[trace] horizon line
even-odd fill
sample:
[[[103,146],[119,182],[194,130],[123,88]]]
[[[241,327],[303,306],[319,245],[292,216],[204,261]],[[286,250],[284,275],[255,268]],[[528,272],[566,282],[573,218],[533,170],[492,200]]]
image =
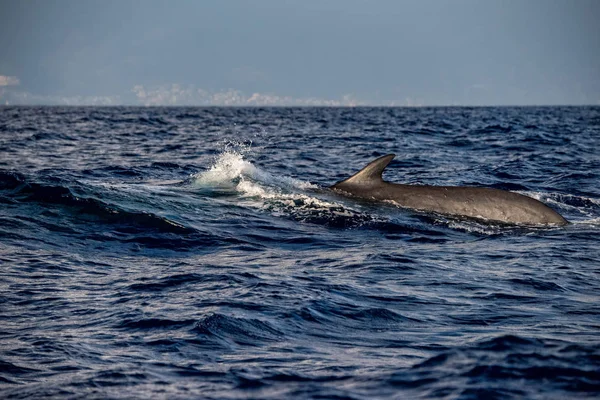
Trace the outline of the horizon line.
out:
[[[571,104],[491,104],[487,105],[451,104],[423,105],[400,105],[378,104],[368,105],[364,104],[358,105],[279,105],[275,104],[271,105],[267,104],[259,105],[246,104],[234,105],[197,105],[191,104],[187,105],[183,104],[179,105],[167,104],[163,105],[151,104],[153,105],[135,104],[39,104],[16,103],[14,104],[0,104],[1,108],[16,107],[31,107],[66,108],[70,107],[75,108],[91,107],[100,108],[126,107],[137,108],[462,108],[477,108],[498,107],[502,108],[521,107],[600,107],[600,103],[592,104],[593,103]]]

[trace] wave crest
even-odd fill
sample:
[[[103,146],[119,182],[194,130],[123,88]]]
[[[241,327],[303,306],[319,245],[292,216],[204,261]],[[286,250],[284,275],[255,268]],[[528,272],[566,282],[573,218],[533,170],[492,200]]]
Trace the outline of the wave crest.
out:
[[[261,169],[245,159],[241,153],[233,151],[226,151],[219,155],[212,166],[207,170],[192,176],[194,184],[203,189],[228,189],[237,194],[243,201],[244,205],[264,210],[276,216],[283,215],[299,221],[341,227],[358,226],[370,221],[377,219],[369,214],[352,209],[338,202],[317,197],[319,191],[319,187],[309,182],[283,176],[277,176]]]

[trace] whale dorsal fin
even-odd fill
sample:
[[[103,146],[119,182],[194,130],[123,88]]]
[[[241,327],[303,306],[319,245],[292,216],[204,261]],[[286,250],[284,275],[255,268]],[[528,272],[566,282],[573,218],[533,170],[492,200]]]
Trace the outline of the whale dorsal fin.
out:
[[[384,170],[396,155],[394,154],[388,154],[371,162],[361,170],[347,179],[337,183],[333,187],[345,184],[356,185],[363,185],[373,183],[378,183],[383,181],[382,174]]]

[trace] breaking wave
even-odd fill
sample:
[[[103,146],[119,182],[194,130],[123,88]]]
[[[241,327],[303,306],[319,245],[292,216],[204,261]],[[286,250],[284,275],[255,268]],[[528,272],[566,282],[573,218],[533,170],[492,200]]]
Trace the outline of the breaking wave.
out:
[[[290,217],[298,221],[322,224],[330,226],[347,227],[360,226],[367,222],[382,220],[382,218],[350,207],[340,202],[326,198],[324,191],[312,183],[293,178],[282,176],[276,176],[256,166],[244,158],[243,154],[237,152],[227,151],[218,156],[213,165],[207,170],[193,176],[193,182],[196,187],[203,189],[228,190],[237,195],[244,205],[264,210],[274,215]],[[323,198],[317,197],[320,191]]]

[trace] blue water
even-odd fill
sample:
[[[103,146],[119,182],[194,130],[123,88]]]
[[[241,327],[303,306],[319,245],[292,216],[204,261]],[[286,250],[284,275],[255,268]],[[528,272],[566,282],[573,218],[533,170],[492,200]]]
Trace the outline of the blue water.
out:
[[[536,399],[599,398],[600,392],[600,107],[498,108],[37,108],[1,107],[0,116],[0,398],[316,398],[359,399],[387,398]],[[385,173],[386,180],[414,184],[486,186],[516,191],[542,201],[572,221],[567,227],[537,229],[489,225],[402,210],[390,204],[375,204],[341,197],[325,189],[387,152],[398,154]]]

